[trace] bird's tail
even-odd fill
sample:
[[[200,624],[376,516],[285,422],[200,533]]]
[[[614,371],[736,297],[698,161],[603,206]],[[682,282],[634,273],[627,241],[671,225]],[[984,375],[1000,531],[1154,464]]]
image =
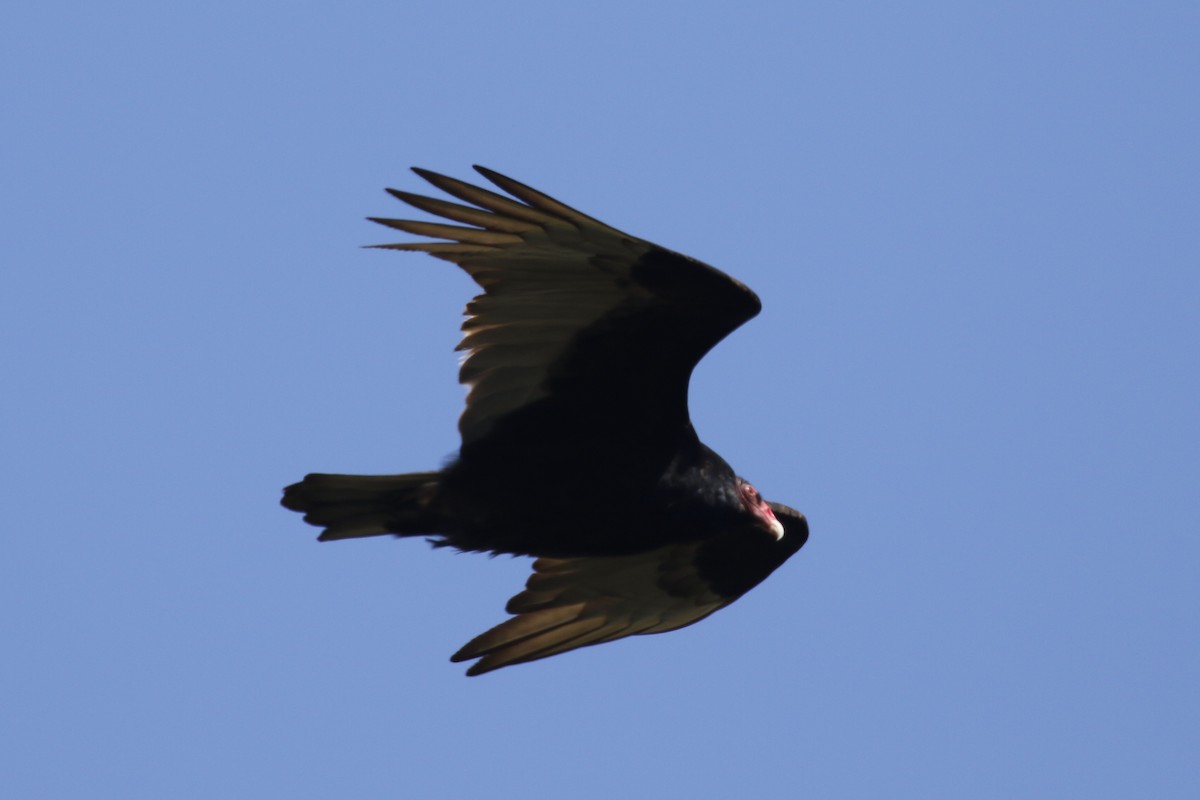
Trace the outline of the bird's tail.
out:
[[[306,522],[326,529],[318,538],[322,541],[390,534],[403,536],[437,534],[439,526],[437,516],[430,508],[432,498],[436,492],[439,472],[425,472],[399,475],[366,476],[333,474],[309,474],[301,481],[285,488],[281,502],[284,507],[304,513]]]

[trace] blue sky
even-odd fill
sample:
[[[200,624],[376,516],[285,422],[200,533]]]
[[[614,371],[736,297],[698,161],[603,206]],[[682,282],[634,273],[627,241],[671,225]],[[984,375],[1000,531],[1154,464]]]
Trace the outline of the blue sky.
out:
[[[1193,3],[1030,3],[627,3],[42,3],[8,11],[0,36],[2,242],[0,470],[8,541],[0,572],[3,638],[0,779],[10,797],[613,797],[1192,798],[1200,788],[1200,543],[1200,108],[1200,8]],[[382,187],[421,188],[409,164],[470,178],[471,162],[504,171],[620,228],[717,265],[756,289],[766,309],[703,362],[692,385],[692,416],[702,436],[768,496],[802,509],[812,522],[811,543],[764,585],[703,624],[666,636],[640,637],[469,680],[446,657],[503,615],[503,602],[523,585],[527,562],[434,552],[417,541],[315,542],[315,531],[276,505],[280,488],[309,471],[397,472],[433,468],[457,448],[456,326],[473,286],[449,265],[422,256],[357,249],[397,237],[362,220],[400,211]]]

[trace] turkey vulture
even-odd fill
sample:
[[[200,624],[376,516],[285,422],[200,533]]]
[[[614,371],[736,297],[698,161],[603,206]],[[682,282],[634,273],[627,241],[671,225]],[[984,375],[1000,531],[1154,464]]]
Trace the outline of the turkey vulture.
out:
[[[624,637],[675,630],[700,620],[748,592],[803,546],[808,536],[807,519],[793,508],[766,500],[696,436],[687,410],[689,376],[706,351],[760,311],[760,301],[748,287],[701,262],[614,229],[508,177],[478,166],[474,169],[509,196],[415,167],[416,175],[467,205],[389,188],[391,196],[454,223],[371,218],[386,227],[438,240],[379,245],[387,249],[424,252],[459,265],[484,290],[466,306],[460,381],[470,388],[459,424],[462,443],[458,457],[441,471],[375,476],[312,474],[285,489],[282,504],[323,529],[320,541],[381,535],[422,536],[459,550],[534,556],[532,576],[505,608],[513,617],[471,640],[450,659],[474,662],[468,676]]]

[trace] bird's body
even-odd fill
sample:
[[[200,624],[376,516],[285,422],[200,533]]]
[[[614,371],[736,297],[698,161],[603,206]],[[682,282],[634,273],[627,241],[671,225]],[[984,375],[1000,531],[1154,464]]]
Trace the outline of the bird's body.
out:
[[[470,675],[629,635],[671,630],[699,620],[748,591],[801,547],[809,534],[804,516],[785,506],[767,502],[720,457],[700,442],[688,418],[687,387],[693,367],[714,344],[759,310],[759,300],[745,287],[707,265],[622,233],[495,172],[476,169],[518,200],[419,169],[423,178],[471,206],[400,192],[391,193],[411,205],[472,227],[400,220],[374,220],[391,227],[448,241],[383,245],[391,249],[424,251],[458,264],[485,290],[467,306],[460,380],[471,387],[459,427],[464,441],[457,459],[441,471],[388,476],[312,475],[285,490],[284,504],[325,529],[322,540],[378,535],[423,536],[462,550],[536,556],[534,575],[506,609],[517,616],[468,643],[453,660],[479,658]]]

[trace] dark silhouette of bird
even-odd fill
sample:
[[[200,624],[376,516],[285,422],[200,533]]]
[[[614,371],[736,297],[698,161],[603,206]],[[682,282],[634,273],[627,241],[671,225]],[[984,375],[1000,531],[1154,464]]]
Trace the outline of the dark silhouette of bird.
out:
[[[692,371],[707,351],[760,310],[760,300],[746,286],[703,263],[614,229],[510,178],[478,166],[478,172],[510,197],[420,168],[416,174],[462,203],[389,189],[394,198],[453,223],[372,218],[388,228],[438,240],[379,245],[387,249],[424,252],[459,265],[483,290],[466,306],[460,381],[470,388],[459,424],[462,443],[458,456],[440,471],[374,476],[311,474],[285,489],[282,504],[323,529],[322,541],[381,535],[418,536],[461,550],[534,556],[533,574],[505,608],[513,617],[468,642],[451,661],[476,660],[468,676],[624,637],[679,629],[723,608],[757,585],[803,546],[809,534],[805,517],[794,509],[767,500],[699,439],[688,417],[688,385]]]

